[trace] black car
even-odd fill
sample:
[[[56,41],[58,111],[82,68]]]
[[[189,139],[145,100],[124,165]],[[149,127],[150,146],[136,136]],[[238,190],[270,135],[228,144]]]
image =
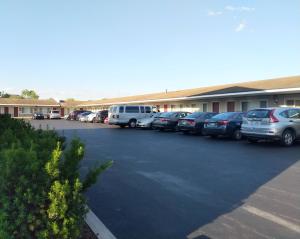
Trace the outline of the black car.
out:
[[[180,119],[185,117],[191,113],[188,112],[165,112],[161,114],[156,118],[155,118],[152,124],[152,128],[161,130],[162,131],[166,129],[175,130],[179,129],[178,128],[177,126],[178,122]]]
[[[183,132],[184,133],[192,133],[203,134],[203,129],[205,121],[211,118],[217,114],[218,113],[208,112],[195,112],[179,120],[178,125],[178,130]]]
[[[221,113],[214,116],[210,119],[205,121],[204,128],[204,133],[212,137],[217,137],[221,135],[231,137],[236,140],[241,140],[242,138],[241,130],[242,120],[244,113],[240,112],[228,112],[224,113]]]
[[[40,112],[37,112],[32,115],[32,119],[39,119],[43,120],[45,118],[44,114]]]
[[[71,120],[76,120],[78,115],[82,113],[86,112],[86,110],[76,110],[70,113],[68,118],[66,119]]]
[[[94,123],[104,123],[105,118],[109,117],[108,116],[108,110],[101,110],[103,111],[99,111],[96,115],[96,116],[93,120]]]

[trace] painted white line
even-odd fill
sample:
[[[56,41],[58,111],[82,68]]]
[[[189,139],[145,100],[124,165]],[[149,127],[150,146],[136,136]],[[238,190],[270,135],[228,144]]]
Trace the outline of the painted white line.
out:
[[[86,222],[90,228],[94,233],[97,237],[99,239],[116,239],[116,238],[101,221],[93,212],[89,209],[85,219]]]
[[[246,205],[246,206],[241,207],[246,211],[255,215],[263,218],[270,221],[294,231],[298,233],[300,233],[300,225],[295,224],[286,220],[276,216],[272,214],[254,207]]]

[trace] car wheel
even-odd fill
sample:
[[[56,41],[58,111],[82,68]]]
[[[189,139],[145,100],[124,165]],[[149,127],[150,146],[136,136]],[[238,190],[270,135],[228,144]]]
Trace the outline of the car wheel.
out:
[[[257,143],[258,141],[258,140],[253,138],[249,138],[246,140],[250,143]]]
[[[242,135],[241,130],[238,129],[234,131],[233,135],[233,139],[236,140],[241,140],[242,139]]]
[[[288,129],[284,131],[281,138],[281,143],[283,146],[287,146],[288,147],[293,145],[295,139],[295,135],[293,131],[289,129]]]
[[[94,117],[92,121],[94,123],[96,123],[96,117]]]
[[[132,119],[134,120],[130,120],[129,123],[129,128],[136,128],[136,120]]]

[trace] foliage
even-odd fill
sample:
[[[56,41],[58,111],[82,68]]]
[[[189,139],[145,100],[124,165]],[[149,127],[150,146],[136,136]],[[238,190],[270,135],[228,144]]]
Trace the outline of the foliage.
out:
[[[37,94],[34,90],[30,90],[27,89],[23,90],[22,89],[21,96],[24,98],[33,99],[37,99],[39,98],[39,94],[38,96]]]
[[[80,180],[79,169],[79,165],[84,156],[84,146],[79,139],[73,139],[68,147],[66,147],[65,138],[61,137],[53,131],[34,130],[30,124],[20,120],[12,119],[7,116],[0,116],[0,205],[0,238],[8,239],[39,238],[63,239],[76,238],[80,236],[84,220],[84,217],[87,211],[84,193],[90,186],[96,182],[98,175],[106,169],[111,166],[112,162],[108,162],[89,171],[85,179]]]

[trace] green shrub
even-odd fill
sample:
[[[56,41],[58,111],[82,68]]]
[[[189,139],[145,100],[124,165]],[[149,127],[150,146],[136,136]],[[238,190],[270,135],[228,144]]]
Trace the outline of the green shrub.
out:
[[[90,170],[84,180],[80,180],[79,169],[79,165],[84,156],[84,146],[79,139],[73,139],[68,147],[65,144],[65,139],[58,136],[56,132],[47,130],[48,131],[37,130],[33,129],[30,124],[20,120],[11,119],[6,116],[0,116],[0,219],[0,238],[7,239],[45,238],[62,239],[78,238],[81,233],[85,215],[87,211],[86,202],[84,193],[90,186],[96,182],[99,174],[112,165],[111,161]]]

